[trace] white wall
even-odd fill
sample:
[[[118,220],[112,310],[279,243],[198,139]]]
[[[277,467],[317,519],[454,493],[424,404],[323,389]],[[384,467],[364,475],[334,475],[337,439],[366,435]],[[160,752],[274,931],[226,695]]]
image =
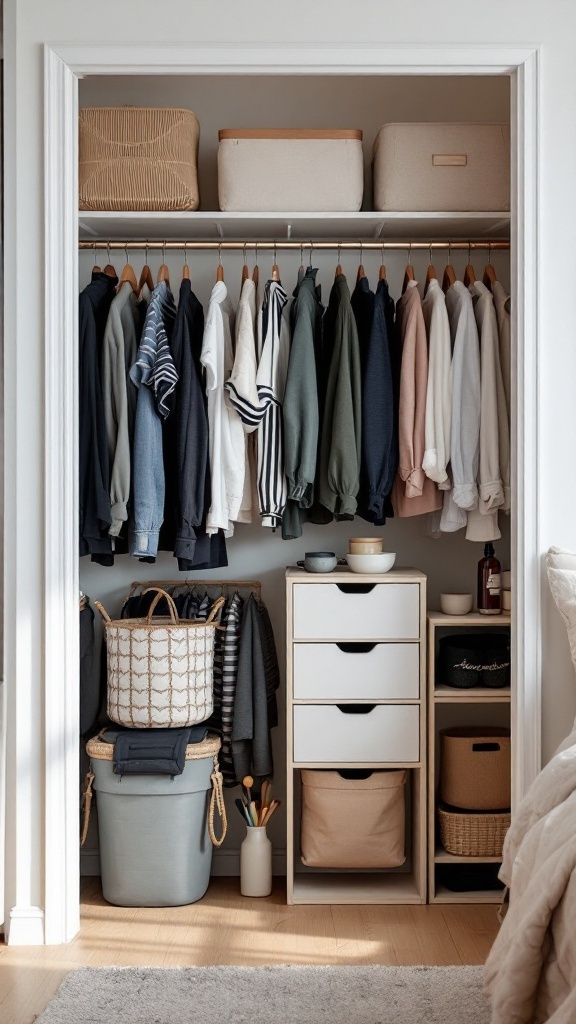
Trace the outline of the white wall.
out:
[[[101,1],[96,7],[67,0],[10,0],[5,4],[7,257],[6,358],[6,535],[7,577],[14,581],[7,600],[5,671],[11,715],[18,704],[17,731],[7,736],[12,785],[8,789],[7,816],[12,828],[7,850],[7,905],[41,908],[43,899],[41,832],[42,820],[40,760],[43,675],[34,583],[42,569],[43,311],[42,276],[43,216],[42,152],[43,146],[42,43],[109,42],[120,44],[227,41],[236,45],[286,41],[401,43],[425,47],[431,43],[482,46],[503,43],[541,45],[541,217],[539,242],[542,260],[541,364],[533,369],[540,382],[541,405],[542,467],[540,495],[541,553],[552,543],[576,547],[576,483],[569,440],[576,435],[576,406],[573,400],[573,383],[576,378],[576,348],[558,292],[558,261],[566,259],[568,240],[576,236],[573,180],[576,157],[576,124],[571,112],[576,85],[573,45],[576,29],[576,6],[566,0],[550,0],[544,11],[540,0],[490,0],[479,9],[451,0],[433,8],[426,0],[415,0],[412,5],[365,0],[362,6],[330,0],[295,0],[286,8],[256,0],[222,0],[217,4],[175,0],[164,10],[151,0]],[[543,639],[544,659],[543,737],[545,757],[567,731],[576,707],[575,690],[567,643],[544,585],[545,613]],[[14,864],[15,832],[28,854]],[[469,115],[484,105],[480,94]]]

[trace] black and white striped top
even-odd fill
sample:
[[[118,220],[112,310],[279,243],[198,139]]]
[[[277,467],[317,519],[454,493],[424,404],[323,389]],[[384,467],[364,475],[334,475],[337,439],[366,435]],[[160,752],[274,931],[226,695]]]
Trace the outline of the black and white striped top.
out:
[[[148,307],[142,336],[135,364],[131,371],[131,377],[136,382],[137,378],[154,392],[156,409],[159,415],[165,419],[171,411],[170,397],[173,393],[179,378],[171,354],[169,342],[171,338],[176,314],[176,308],[173,295],[164,280],[154,289]]]

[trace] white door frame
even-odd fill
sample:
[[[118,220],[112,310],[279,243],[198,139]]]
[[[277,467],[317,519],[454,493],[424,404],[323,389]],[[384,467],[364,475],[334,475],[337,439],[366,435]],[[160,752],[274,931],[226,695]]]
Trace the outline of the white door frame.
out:
[[[513,796],[517,802],[540,768],[541,703],[540,600],[538,381],[538,49],[531,47],[497,47],[349,45],[198,45],[186,46],[63,45],[45,47],[45,388],[46,416],[44,493],[45,531],[43,600],[39,601],[43,622],[45,748],[42,754],[45,779],[43,830],[45,877],[44,942],[69,942],[79,929],[78,692],[78,639],[73,625],[78,616],[77,495],[77,128],[78,78],[84,75],[257,74],[508,74],[512,82],[512,266],[513,422],[515,515],[512,536],[512,568],[515,592],[512,720],[516,738],[513,757]],[[22,723],[15,721],[7,725],[17,735]],[[39,941],[35,930],[30,941]]]

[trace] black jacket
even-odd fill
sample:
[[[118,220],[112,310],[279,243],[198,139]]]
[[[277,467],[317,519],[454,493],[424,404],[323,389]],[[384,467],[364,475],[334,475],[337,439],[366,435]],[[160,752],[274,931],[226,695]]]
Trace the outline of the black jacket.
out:
[[[109,459],[101,383],[100,361],[105,326],[118,279],[99,272],[93,274],[90,284],[81,292],[79,299],[79,502],[79,525],[80,555],[91,554],[94,561],[104,565],[113,565],[112,543],[108,532],[111,522],[110,481]]]
[[[382,525],[386,518],[393,515],[390,496],[398,464],[397,417],[393,378],[394,316],[394,303],[390,297],[386,280],[380,280],[375,294],[370,334],[362,356],[362,468],[361,479],[363,484],[358,512],[362,517],[376,525]]]

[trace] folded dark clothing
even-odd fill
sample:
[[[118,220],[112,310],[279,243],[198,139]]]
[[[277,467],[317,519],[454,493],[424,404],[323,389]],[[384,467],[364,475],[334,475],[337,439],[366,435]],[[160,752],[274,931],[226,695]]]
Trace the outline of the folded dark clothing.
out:
[[[201,742],[208,734],[209,728],[203,723],[195,726],[179,729],[110,729],[102,736],[103,740],[114,744],[113,770],[115,774],[167,774],[171,776],[181,775],[184,769],[187,745]]]

